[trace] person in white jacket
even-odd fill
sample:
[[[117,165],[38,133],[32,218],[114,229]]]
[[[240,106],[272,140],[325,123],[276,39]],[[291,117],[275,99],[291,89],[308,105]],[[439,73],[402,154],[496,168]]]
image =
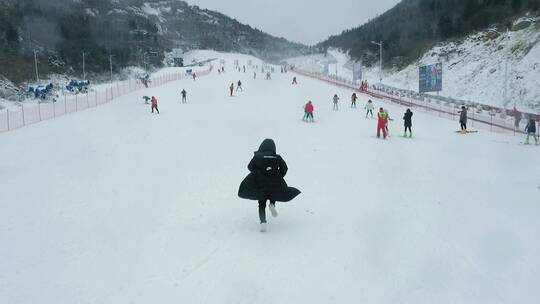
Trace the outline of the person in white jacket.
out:
[[[366,119],[370,113],[371,117],[372,118],[373,118],[373,114],[374,106],[372,100],[368,100],[368,102],[364,108],[367,110],[366,113]]]

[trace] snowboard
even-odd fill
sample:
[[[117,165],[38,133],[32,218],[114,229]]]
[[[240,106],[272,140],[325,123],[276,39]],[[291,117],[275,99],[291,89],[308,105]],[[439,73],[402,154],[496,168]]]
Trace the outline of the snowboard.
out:
[[[466,132],[467,134],[472,133],[478,133],[478,130],[469,130]],[[461,133],[461,131],[455,131],[455,133]]]

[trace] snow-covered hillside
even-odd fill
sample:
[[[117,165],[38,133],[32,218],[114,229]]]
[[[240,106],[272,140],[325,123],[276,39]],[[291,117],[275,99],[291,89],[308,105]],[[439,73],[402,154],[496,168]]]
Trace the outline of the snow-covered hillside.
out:
[[[224,60],[226,64],[227,62],[229,67],[234,67],[234,61],[238,60],[239,64],[248,66],[248,62],[250,61],[254,67],[255,65],[262,66],[264,63],[264,61],[256,57],[249,55],[244,54],[232,53],[221,52],[213,50],[194,50],[184,53],[184,60],[186,64],[194,62],[197,62],[208,59],[216,59],[218,60],[212,63],[217,67],[221,66],[220,61]]]
[[[350,66],[350,57],[338,50],[334,49],[329,49],[327,53],[323,54],[318,53],[286,59],[286,61],[289,65],[315,73],[323,73],[326,65],[328,64],[328,71],[330,75],[337,75],[352,78],[352,72]]]
[[[9,132],[0,135],[0,303],[21,304],[50,303],[141,303],[296,303],[300,304],[331,303],[535,303],[540,296],[540,266],[539,177],[538,147],[521,145],[522,137],[484,132],[466,135],[455,134],[457,123],[421,113],[413,114],[413,139],[402,138],[401,108],[375,101],[376,107],[384,106],[395,120],[390,123],[390,139],[384,140],[375,138],[376,120],[366,119],[363,109],[349,108],[350,91],[298,76],[299,85],[291,85],[292,74],[273,74],[273,80],[253,79],[253,70],[241,74],[232,67],[234,58],[246,63],[239,55],[206,54],[226,59],[226,72],[198,79],[179,81],[129,94],[104,105]],[[237,198],[238,185],[248,172],[247,165],[263,138],[274,138],[278,151],[288,163],[287,182],[303,191],[293,202],[277,204],[278,218],[270,218],[268,233],[260,233],[256,203]],[[315,124],[301,121],[307,99],[315,102]],[[151,114],[149,106],[142,103],[141,95],[157,96],[160,114]],[[228,86],[241,80],[245,90],[229,97]],[[331,98],[335,93],[341,97],[341,110],[332,112]],[[180,90],[188,91],[187,104],[181,104]],[[368,98],[360,95],[360,107]]]
[[[420,60],[401,70],[383,70],[383,84],[403,89],[418,91],[418,66],[441,62],[443,66],[443,90],[440,95],[473,102],[511,109],[516,104],[518,109],[537,113],[540,109],[540,19],[530,18],[521,18],[514,23],[514,30],[507,32],[498,32],[496,28],[491,28],[468,37],[462,41],[442,43],[425,53]],[[330,49],[326,55],[315,55],[293,58],[287,62],[312,72],[323,72],[324,62],[338,62],[337,76],[348,79],[352,78],[352,65],[349,57],[338,50]],[[364,75],[370,84],[379,83],[379,66],[364,68]],[[507,98],[504,100],[505,70],[507,77]],[[328,70],[331,75],[336,75],[336,69],[332,67]]]
[[[423,57],[416,63],[396,73],[391,74],[384,78],[384,83],[403,88],[418,89],[418,66],[442,62],[443,66],[443,88],[442,95],[501,107],[512,108],[515,102],[521,110],[527,110],[540,111],[540,19],[530,19],[530,25],[523,29],[507,32],[497,32],[496,28],[484,31],[473,35],[462,41],[442,44],[425,53]],[[508,99],[504,100],[505,74],[505,66],[507,62]],[[516,22],[526,22],[520,19]]]

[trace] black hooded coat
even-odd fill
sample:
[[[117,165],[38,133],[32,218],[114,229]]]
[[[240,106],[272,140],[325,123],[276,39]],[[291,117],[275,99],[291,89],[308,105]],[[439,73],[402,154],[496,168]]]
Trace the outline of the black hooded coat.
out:
[[[410,109],[407,109],[406,113],[405,113],[403,118],[404,120],[404,126],[407,127],[412,127],[412,118],[413,114],[411,110],[410,112]]]
[[[258,151],[254,152],[254,156],[248,165],[250,172],[246,178],[241,182],[238,193],[238,197],[251,200],[270,200],[284,202],[292,201],[300,192],[298,189],[288,186],[284,179],[288,169],[286,164],[280,155],[276,155],[276,149],[274,141],[270,139],[265,139],[261,144]]]
[[[527,124],[525,130],[527,133],[536,133],[536,124],[534,120],[535,119],[529,119]]]

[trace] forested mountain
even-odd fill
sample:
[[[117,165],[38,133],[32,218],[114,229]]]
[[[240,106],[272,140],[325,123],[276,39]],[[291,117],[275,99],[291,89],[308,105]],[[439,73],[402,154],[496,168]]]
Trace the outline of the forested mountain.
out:
[[[142,65],[145,60],[155,67],[161,65],[165,51],[175,48],[181,48],[186,51],[192,49],[214,49],[220,51],[231,51],[255,55],[270,61],[303,54],[308,51],[308,47],[298,44],[292,43],[282,38],[276,38],[219,13],[202,9],[179,0],[35,0],[0,0],[0,74],[14,81],[18,82],[31,78],[34,72],[33,51],[37,50],[41,73],[70,73],[75,69],[80,70],[82,53],[85,51],[87,68],[90,72],[102,72],[107,70],[109,66],[108,58],[111,53],[115,62],[114,69],[132,65]]]
[[[442,41],[460,38],[474,31],[493,26],[499,31],[504,31],[511,26],[510,19],[527,13],[538,14],[540,6],[540,0],[402,0],[399,4],[383,14],[361,26],[331,37],[317,46],[324,48],[335,47],[348,51],[352,58],[360,59],[367,65],[373,64],[378,58],[379,47],[370,41],[383,41],[384,59],[385,67],[403,67],[417,59],[435,44]]]

